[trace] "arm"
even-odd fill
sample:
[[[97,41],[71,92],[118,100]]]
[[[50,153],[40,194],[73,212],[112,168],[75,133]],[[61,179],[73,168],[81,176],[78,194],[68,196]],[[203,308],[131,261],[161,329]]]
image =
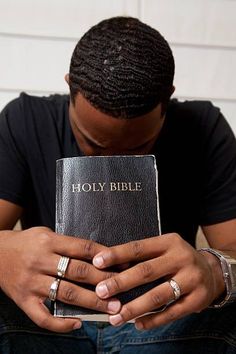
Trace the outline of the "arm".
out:
[[[232,219],[232,220],[217,224],[208,226],[204,226],[202,227],[204,235],[205,235],[208,242],[211,248],[214,248],[220,250],[231,250],[236,252],[236,219]]]
[[[136,320],[136,324],[145,329],[149,329],[171,322],[194,312],[199,312],[207,307],[224,293],[225,286],[219,261],[214,255],[206,252],[198,252],[177,234],[168,234],[115,247],[98,254],[93,262],[99,269],[116,264],[135,261],[140,263],[108,280],[97,285],[96,292],[102,299],[130,289],[136,286],[164,277],[167,281],[131,302],[123,306],[119,314],[115,316],[110,316],[110,323],[118,325],[161,307],[173,299],[173,292],[168,282],[169,279],[174,278],[180,286],[182,296],[164,311],[160,313],[142,317]],[[236,251],[236,157],[236,143],[235,138],[228,124],[221,114],[213,110],[211,117],[204,117],[199,126],[200,130],[195,132],[199,135],[199,142],[201,142],[200,155],[203,179],[198,182],[202,183],[198,219],[199,225],[212,225],[202,227],[211,247],[221,250],[229,250]]]
[[[18,220],[22,214],[23,210],[23,208],[17,205],[7,201],[0,199],[0,230],[11,230],[15,225]]]
[[[60,282],[57,293],[57,299],[63,302],[101,311],[107,313],[115,313],[113,305],[119,308],[121,304],[117,301],[100,300],[95,293],[67,281],[71,281],[96,285],[98,281],[106,278],[111,275],[106,271],[100,271],[91,265],[91,258],[105,247],[92,242],[81,239],[58,235],[48,228],[44,227],[36,227],[21,231],[11,231],[15,224],[22,214],[24,203],[27,199],[31,180],[30,163],[28,153],[28,136],[31,132],[27,128],[29,123],[26,118],[30,114],[25,111],[25,99],[22,97],[10,103],[0,114],[0,251],[0,289],[25,312],[27,316],[39,326],[56,332],[66,332],[79,327],[82,323],[77,319],[66,319],[54,318],[43,303],[49,294],[50,288],[57,276],[57,265],[62,256],[70,257],[70,261],[64,277]]]

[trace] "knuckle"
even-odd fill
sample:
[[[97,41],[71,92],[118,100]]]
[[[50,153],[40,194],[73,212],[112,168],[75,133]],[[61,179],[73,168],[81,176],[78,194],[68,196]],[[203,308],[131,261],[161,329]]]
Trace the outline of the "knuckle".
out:
[[[191,312],[199,313],[201,311],[209,304],[207,303],[200,297],[201,298],[198,298],[191,308]]]
[[[182,242],[182,239],[180,235],[176,233],[172,233],[171,236],[175,241],[176,242]]]
[[[208,289],[205,288],[207,287],[202,286],[200,290],[200,295],[199,293],[198,301],[201,303],[206,300],[207,300],[212,297]],[[197,300],[196,303],[198,304]]]
[[[198,269],[196,272],[195,278],[196,276],[196,282],[201,283],[203,283],[205,279],[205,277],[203,273],[204,272],[202,272]]]
[[[172,322],[176,320],[178,317],[176,313],[177,312],[172,309],[169,309],[169,311],[166,311],[165,316],[166,314],[166,318],[168,322]]]
[[[150,263],[146,262],[144,262],[139,265],[138,266],[139,272],[140,270],[141,276],[145,279],[150,279],[152,277],[153,273],[153,268]]]
[[[50,233],[44,232],[40,232],[40,234],[36,237],[38,237],[38,241],[39,245],[43,248],[42,249],[48,248],[50,247],[52,238],[51,237],[49,234]]]
[[[140,257],[142,254],[143,249],[141,245],[141,242],[139,241],[133,241],[131,242],[130,243],[131,251],[135,258],[140,258]]]
[[[163,299],[159,293],[155,292],[156,293],[152,293],[150,297],[151,304],[153,305],[153,308],[157,308],[163,305]]]
[[[118,274],[114,272],[104,272],[103,276],[104,274],[104,281],[106,279],[110,279],[116,276]]]
[[[144,322],[146,321],[142,322],[143,326],[143,329],[146,330],[150,329],[156,326],[154,324],[154,321],[151,319],[150,318],[148,323]]]
[[[74,267],[73,272],[74,277],[79,280],[83,280],[87,278],[89,270],[89,267],[87,263],[83,262],[79,263]]]
[[[37,229],[38,231],[38,229],[50,232],[52,232],[52,231],[49,227],[43,226],[39,226],[41,227],[33,227],[33,229]]]
[[[184,264],[189,266],[190,265],[195,265],[195,255],[193,251],[192,250],[191,246],[188,245],[187,247],[183,247],[181,248],[181,252],[178,252],[178,264],[183,265],[185,265]]]
[[[97,297],[95,300],[95,309],[102,312],[107,310],[107,303],[103,303],[105,302],[103,301],[99,298]]]
[[[109,289],[113,294],[113,292],[117,293],[115,292],[120,292],[121,290],[121,286],[120,281],[118,281],[117,277],[112,277],[114,278],[111,278],[107,284],[107,285]]]
[[[182,245],[183,241],[182,237],[178,234],[176,233],[172,233],[170,234],[169,235],[169,242],[170,244],[175,246],[175,247],[179,246],[180,247]]]
[[[22,266],[24,263],[24,275],[28,277],[32,276],[32,274],[36,272],[37,275],[38,271],[42,266],[43,259],[41,255],[36,252],[34,253],[28,253],[27,256],[22,259]],[[32,280],[31,278],[30,280]]]
[[[132,308],[129,306],[124,305],[122,309],[121,314],[123,318],[125,321],[131,319],[135,317],[135,314]]]
[[[62,302],[66,302],[68,303],[75,302],[76,298],[76,294],[74,289],[70,286],[65,286],[63,289],[62,291],[61,289],[60,296],[61,294],[60,298]]]
[[[192,280],[193,284],[200,284],[204,283],[205,279],[204,275],[203,274],[200,270],[201,269],[194,269],[194,271],[192,273]]]
[[[83,243],[83,249],[85,258],[92,259],[95,253],[95,245],[94,241],[90,240],[84,240]]]
[[[189,251],[188,250],[184,250],[184,249],[180,252],[182,253],[179,253],[178,257],[178,261],[177,263],[181,265],[186,264],[191,264],[192,262],[191,256]]]
[[[49,329],[50,326],[49,323],[48,317],[44,316],[46,317],[42,317],[39,321],[37,321],[38,326],[45,329]]]
[[[34,269],[34,266],[37,265],[38,257],[36,255],[30,254],[24,259],[24,261],[26,269],[30,270]]]

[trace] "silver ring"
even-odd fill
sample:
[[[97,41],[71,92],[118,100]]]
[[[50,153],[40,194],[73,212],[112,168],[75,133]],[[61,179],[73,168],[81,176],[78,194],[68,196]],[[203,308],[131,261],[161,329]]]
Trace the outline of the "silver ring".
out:
[[[49,296],[48,296],[51,301],[55,301],[56,299],[58,289],[61,279],[58,278],[54,278],[56,279],[52,282],[49,293]]]
[[[68,257],[62,256],[59,261],[58,264],[57,269],[57,273],[58,277],[63,278],[64,278],[66,270],[67,269],[70,258]]]
[[[173,291],[174,297],[174,301],[178,300],[180,298],[181,294],[181,290],[179,285],[174,279],[170,279],[168,282],[170,285]]]

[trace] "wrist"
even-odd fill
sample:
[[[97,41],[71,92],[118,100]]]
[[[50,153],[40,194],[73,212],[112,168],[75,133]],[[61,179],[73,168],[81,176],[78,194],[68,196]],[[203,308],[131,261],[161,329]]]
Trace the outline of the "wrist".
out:
[[[210,307],[219,308],[225,305],[236,301],[236,259],[232,257],[231,252],[229,251],[224,251],[217,250],[210,248],[204,248],[199,250],[201,253],[205,252],[210,254],[218,258],[221,267],[221,271],[225,285],[225,292],[224,296],[219,297],[214,301]]]
[[[209,266],[210,267],[214,283],[214,296],[213,301],[217,301],[224,298],[226,295],[226,285],[225,283],[221,265],[220,259],[213,254],[208,251],[204,249],[200,249],[199,252],[203,255]]]

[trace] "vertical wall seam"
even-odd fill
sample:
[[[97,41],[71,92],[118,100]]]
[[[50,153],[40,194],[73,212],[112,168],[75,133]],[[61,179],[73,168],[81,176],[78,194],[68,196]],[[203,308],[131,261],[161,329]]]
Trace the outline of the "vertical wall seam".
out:
[[[142,0],[137,0],[137,11],[138,17],[141,21],[142,9]]]

